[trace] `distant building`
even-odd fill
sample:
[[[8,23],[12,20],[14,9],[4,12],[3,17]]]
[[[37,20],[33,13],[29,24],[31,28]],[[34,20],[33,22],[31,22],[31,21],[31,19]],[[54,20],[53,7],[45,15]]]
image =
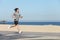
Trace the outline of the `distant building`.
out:
[[[7,21],[4,20],[0,21],[0,23],[5,24],[6,22]]]

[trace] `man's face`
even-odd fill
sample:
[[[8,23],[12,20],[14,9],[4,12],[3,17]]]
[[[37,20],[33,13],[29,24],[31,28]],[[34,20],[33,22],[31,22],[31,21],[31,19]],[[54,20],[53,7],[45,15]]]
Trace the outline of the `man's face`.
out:
[[[17,11],[19,14],[19,9]]]

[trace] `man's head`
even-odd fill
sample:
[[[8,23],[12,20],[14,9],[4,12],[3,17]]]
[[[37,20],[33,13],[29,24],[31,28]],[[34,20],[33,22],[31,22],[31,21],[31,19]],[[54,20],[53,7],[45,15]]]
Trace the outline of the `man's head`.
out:
[[[15,8],[14,11],[19,13],[19,8]]]

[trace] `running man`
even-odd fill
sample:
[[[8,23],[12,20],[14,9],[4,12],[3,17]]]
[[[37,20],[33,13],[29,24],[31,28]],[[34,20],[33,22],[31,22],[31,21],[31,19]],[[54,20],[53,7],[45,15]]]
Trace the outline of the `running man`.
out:
[[[18,25],[19,19],[19,18],[23,18],[22,17],[19,13],[19,8],[15,8],[14,11],[15,11],[13,15],[14,22],[14,26],[10,26],[7,28],[17,27],[18,33],[21,33],[22,32],[19,27]]]

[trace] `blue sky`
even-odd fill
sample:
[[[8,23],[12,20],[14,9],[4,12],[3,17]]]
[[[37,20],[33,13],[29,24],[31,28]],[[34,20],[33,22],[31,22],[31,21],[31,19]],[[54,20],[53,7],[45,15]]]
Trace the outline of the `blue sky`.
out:
[[[13,21],[12,16],[12,15],[14,12],[14,10],[13,9],[17,7],[20,8],[20,13],[23,17],[24,18],[19,21],[60,21],[60,0],[0,0],[0,20],[2,20]]]

